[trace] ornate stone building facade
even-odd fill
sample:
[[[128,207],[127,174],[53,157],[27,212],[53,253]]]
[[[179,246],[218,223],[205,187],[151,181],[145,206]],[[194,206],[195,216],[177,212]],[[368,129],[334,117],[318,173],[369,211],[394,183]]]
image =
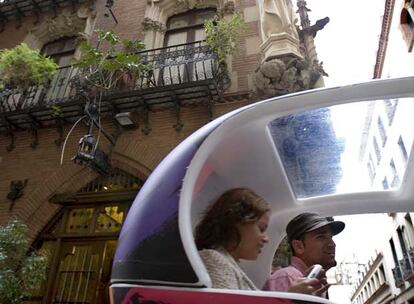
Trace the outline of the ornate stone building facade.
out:
[[[22,42],[52,57],[60,67],[51,83],[21,91],[10,87],[0,88],[0,224],[4,224],[14,217],[26,223],[33,247],[49,253],[48,279],[36,296],[30,299],[31,303],[106,303],[111,263],[120,229],[129,207],[141,186],[157,165],[177,144],[194,131],[216,117],[264,97],[274,96],[320,86],[324,72],[318,61],[312,39],[321,27],[321,22],[310,25],[305,1],[297,1],[300,15],[296,15],[294,5],[290,0],[150,0],[146,1],[64,0],[31,1],[27,0],[5,0],[0,2],[0,49],[12,48]],[[71,64],[80,54],[79,40],[86,39],[96,43],[96,29],[113,31],[123,38],[143,40],[147,48],[140,54],[152,64],[153,70],[146,82],[136,81],[130,86],[117,89],[106,94],[97,110],[73,89],[71,79],[81,71]],[[239,11],[248,25],[242,35],[239,50],[227,59],[227,71],[220,70],[216,56],[202,41],[204,37],[203,22],[218,12],[226,18]],[[91,159],[84,160],[81,166],[74,162],[87,145],[92,145]]]

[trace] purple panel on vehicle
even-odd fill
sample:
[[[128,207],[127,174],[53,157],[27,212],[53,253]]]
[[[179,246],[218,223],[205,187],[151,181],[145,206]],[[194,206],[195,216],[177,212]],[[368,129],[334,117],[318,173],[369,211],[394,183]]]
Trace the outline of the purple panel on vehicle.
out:
[[[176,147],[157,167],[148,179],[137,196],[127,216],[121,232],[112,270],[111,282],[131,282],[144,281],[194,283],[198,280],[186,256],[180,237],[178,226],[178,214],[179,194],[186,171],[194,155],[205,138],[226,119],[240,111],[240,109],[217,119],[198,130]]]

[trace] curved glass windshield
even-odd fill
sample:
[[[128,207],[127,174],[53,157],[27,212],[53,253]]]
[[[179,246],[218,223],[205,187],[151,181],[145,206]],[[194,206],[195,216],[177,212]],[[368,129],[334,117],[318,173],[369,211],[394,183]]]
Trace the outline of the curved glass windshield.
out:
[[[337,193],[346,193],[366,191],[398,189],[404,176],[413,141],[414,131],[414,120],[411,115],[414,111],[414,98],[400,98],[361,102],[318,109],[285,116],[273,120],[268,126],[295,195],[299,198],[306,198]]]

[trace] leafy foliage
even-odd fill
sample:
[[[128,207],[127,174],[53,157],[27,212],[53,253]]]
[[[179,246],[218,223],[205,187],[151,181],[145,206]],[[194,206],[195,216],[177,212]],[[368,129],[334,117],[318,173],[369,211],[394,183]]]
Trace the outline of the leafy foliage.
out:
[[[52,117],[57,118],[61,118],[65,117],[63,115],[62,107],[60,105],[52,104],[50,106],[49,104],[49,109],[52,116]]]
[[[47,263],[47,257],[43,255],[39,255],[35,253],[27,254],[29,248],[29,244],[26,235],[27,226],[16,220],[12,220],[6,225],[0,227],[0,295],[1,303],[6,304],[16,304],[23,303],[23,297],[29,296],[38,289],[45,278]]]
[[[0,52],[0,87],[14,87],[23,89],[27,89],[31,86],[44,84],[46,82],[52,79],[58,66],[53,60],[39,53],[38,51],[30,49],[25,43],[22,43],[12,49],[6,49]]]
[[[144,43],[140,40],[121,39],[118,35],[110,31],[105,31],[97,30],[98,36],[98,43],[97,47],[92,46],[89,41],[85,41],[81,44],[82,56],[76,63],[76,66],[87,70],[86,79],[89,83],[96,87],[103,89],[109,89],[114,86],[123,75],[138,76],[149,69],[148,65],[144,64],[141,56],[137,53],[145,48]]]
[[[292,257],[292,253],[289,242],[288,243],[287,237],[283,238],[278,247],[274,255],[273,261],[272,264],[274,267],[285,267],[289,265],[291,257]]]
[[[240,39],[241,33],[246,27],[245,23],[240,13],[235,13],[229,21],[223,18],[219,18],[211,19],[206,20],[204,24],[206,35],[206,43],[211,47],[213,51],[217,53],[221,63],[225,63],[226,56],[231,54],[236,51],[240,44]]]

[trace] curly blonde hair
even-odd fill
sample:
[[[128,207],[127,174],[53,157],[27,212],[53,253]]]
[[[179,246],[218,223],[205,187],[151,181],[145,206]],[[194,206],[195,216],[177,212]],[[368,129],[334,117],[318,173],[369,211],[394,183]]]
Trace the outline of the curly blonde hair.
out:
[[[237,226],[238,224],[253,223],[260,219],[260,217],[270,210],[269,204],[260,196],[248,188],[234,188],[223,193],[214,204],[207,209],[202,219],[195,229],[195,240],[198,250],[205,249],[212,249],[220,247],[226,247],[233,243],[237,247],[241,239]]]

